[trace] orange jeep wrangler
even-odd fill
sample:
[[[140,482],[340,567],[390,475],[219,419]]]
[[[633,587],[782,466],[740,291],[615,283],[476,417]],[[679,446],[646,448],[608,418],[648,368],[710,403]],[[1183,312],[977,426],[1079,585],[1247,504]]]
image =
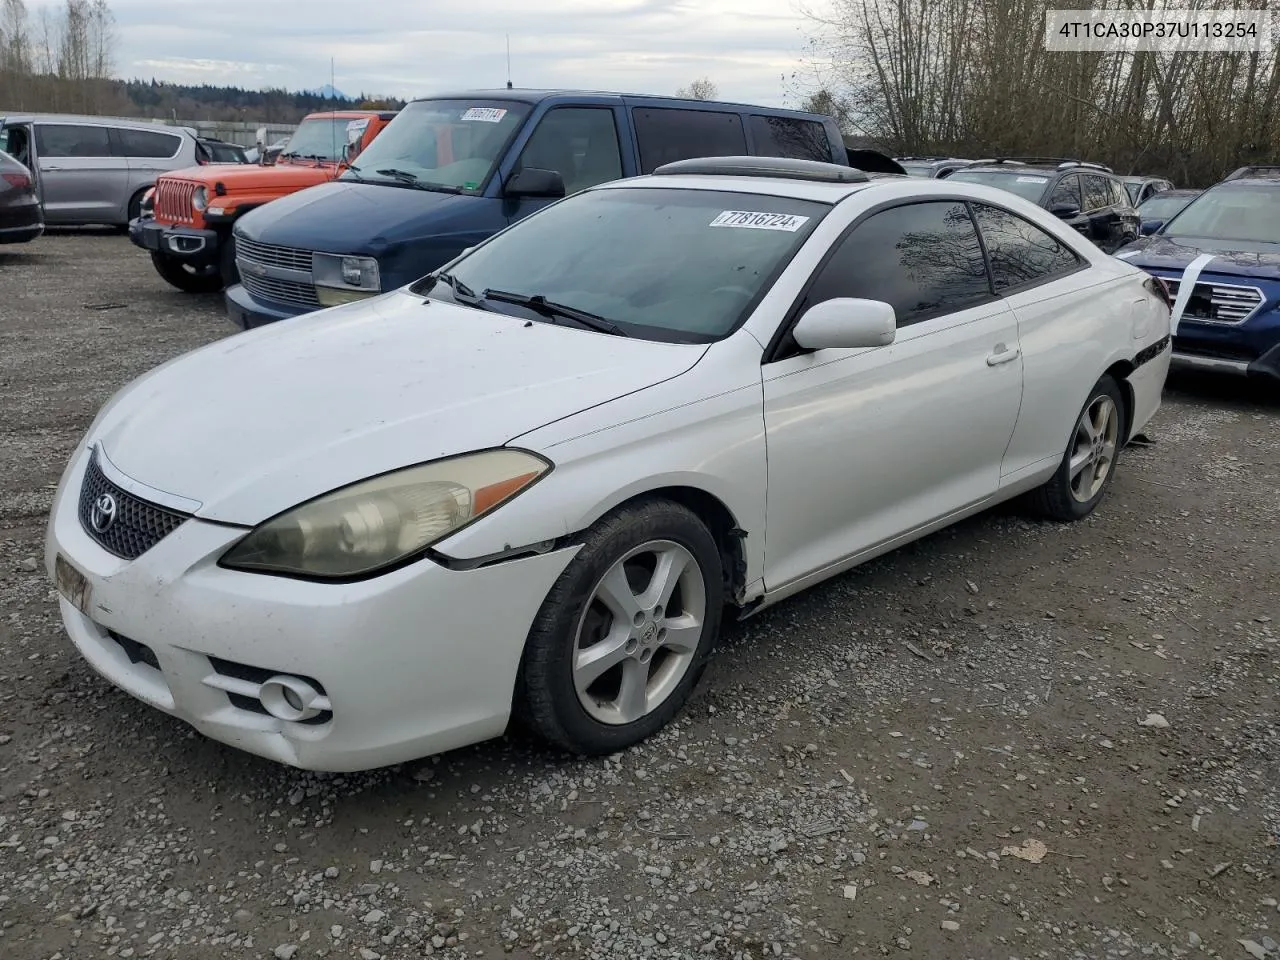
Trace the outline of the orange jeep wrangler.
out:
[[[188,293],[214,292],[238,282],[232,226],[239,216],[274,199],[336,178],[397,114],[390,111],[334,111],[309,114],[302,120],[274,164],[206,164],[170,172],[158,178],[150,196],[144,198],[142,214],[128,225],[131,242],[150,253],[155,269],[165,281]]]

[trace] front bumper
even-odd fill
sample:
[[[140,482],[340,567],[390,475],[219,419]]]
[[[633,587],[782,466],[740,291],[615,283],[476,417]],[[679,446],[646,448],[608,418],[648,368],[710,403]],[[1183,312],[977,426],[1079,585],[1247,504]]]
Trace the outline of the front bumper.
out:
[[[228,316],[243,331],[300,315],[309,310],[299,307],[269,306],[256,301],[243,284],[236,284],[226,288],[224,295]]]
[[[198,266],[214,263],[218,261],[221,236],[217,231],[162,223],[144,215],[129,223],[129,236],[131,241],[140,248]]]
[[[294,767],[330,772],[369,769],[454,749],[502,734],[508,722],[518,664],[529,627],[552,584],[577,550],[573,548],[467,571],[450,570],[427,559],[368,581],[337,585],[232,571],[217,567],[217,560],[246,530],[191,518],[132,562],[123,560],[101,548],[86,532],[78,516],[78,500],[90,452],[82,447],[67,469],[52,510],[46,545],[46,568],[55,580],[58,555],[86,578],[91,592],[83,610],[65,598],[59,600],[63,623],[74,645],[97,672],[128,694],[182,720],[212,739]],[[328,714],[300,722],[274,717],[256,697],[269,677],[280,675],[311,680],[327,700]]]

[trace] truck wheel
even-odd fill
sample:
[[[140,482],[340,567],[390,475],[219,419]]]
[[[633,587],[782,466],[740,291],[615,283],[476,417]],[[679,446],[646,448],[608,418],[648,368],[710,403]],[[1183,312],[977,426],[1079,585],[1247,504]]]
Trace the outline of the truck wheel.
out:
[[[187,293],[212,293],[221,290],[223,286],[223,280],[219,268],[210,266],[200,269],[190,268],[183,262],[156,252],[151,252],[152,263],[162,278],[175,287]]]

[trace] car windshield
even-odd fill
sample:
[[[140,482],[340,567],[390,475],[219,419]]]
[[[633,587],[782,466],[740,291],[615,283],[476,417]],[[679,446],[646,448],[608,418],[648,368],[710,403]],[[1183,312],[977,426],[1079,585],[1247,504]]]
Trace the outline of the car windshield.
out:
[[[1039,202],[1050,179],[1048,176],[1029,170],[969,170],[961,169],[950,175],[949,181],[976,183],[996,187],[1016,194],[1033,202]]]
[[[492,291],[544,298],[549,302],[594,315],[620,327],[628,335],[668,341],[707,342],[729,335],[743,320],[756,298],[786,264],[831,207],[827,204],[777,196],[689,189],[628,187],[586,191],[553,205],[512,226],[457,262],[447,275],[452,287],[426,279],[413,288],[466,302]],[[482,299],[481,306],[533,318],[528,309]]]
[[[1257,185],[1241,186],[1235,184],[1206,191],[1195,198],[1168,222],[1160,232],[1164,235],[1173,235],[1214,240],[1280,243],[1280,185],[1270,186]]]
[[[409,103],[358,158],[355,172],[349,171],[342,178],[469,192],[482,190],[511,138],[530,111],[530,105],[515,101],[443,100],[425,100]]]
[[[926,164],[902,163],[901,165],[909,176],[927,178],[931,176],[931,164]]]
[[[1193,199],[1195,195],[1166,196],[1162,194],[1156,194],[1144,201],[1138,208],[1140,213],[1144,219],[1152,219],[1167,220],[1183,208]]]
[[[281,157],[316,158],[329,161],[336,161],[342,159],[347,140],[346,129],[352,118],[348,117],[339,118],[315,118],[303,120],[288,140]]]

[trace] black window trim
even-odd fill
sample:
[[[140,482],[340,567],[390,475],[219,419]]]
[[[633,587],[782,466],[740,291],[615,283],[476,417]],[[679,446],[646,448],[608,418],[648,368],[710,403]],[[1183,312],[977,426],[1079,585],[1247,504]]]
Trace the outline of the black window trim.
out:
[[[986,269],[990,299],[979,300],[960,309],[965,310],[983,306],[1074,275],[1088,269],[1091,264],[1075,247],[1019,214],[998,203],[952,195],[932,196],[881,201],[859,214],[830,245],[803,285],[767,343],[761,359],[761,367],[797,356],[797,352],[784,352],[784,348],[801,314],[801,308],[816,281],[839,248],[853,231],[872,216],[888,209],[930,202],[963,203],[979,242]],[[990,257],[973,209],[975,203],[990,207],[1023,220],[1053,237],[1075,257],[1077,263],[1072,269],[1059,272],[995,291]],[[910,326],[960,311],[942,310],[911,322]],[[769,281],[769,288],[780,278],[780,273]]]
[[[105,124],[88,123],[76,120],[38,120],[31,123],[33,144],[37,158],[42,158],[46,156],[40,146],[40,129],[44,127],[62,127],[93,128],[100,129],[106,134],[109,152],[104,155],[89,155],[55,156],[49,158],[54,160],[67,159],[126,159],[115,153],[116,147],[111,125]]]

